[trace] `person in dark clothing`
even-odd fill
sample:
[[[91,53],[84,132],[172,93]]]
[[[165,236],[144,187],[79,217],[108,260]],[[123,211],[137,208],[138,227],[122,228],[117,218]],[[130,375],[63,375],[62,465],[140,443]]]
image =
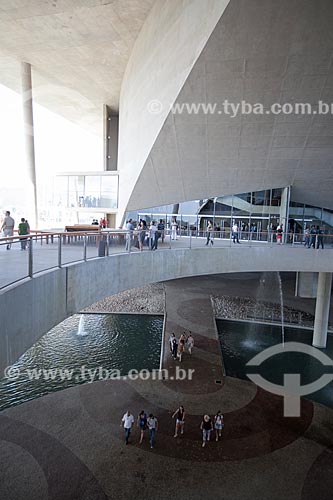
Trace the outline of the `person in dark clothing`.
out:
[[[203,435],[203,440],[202,447],[205,447],[207,441],[211,441],[210,440],[211,431],[213,430],[213,424],[211,419],[208,415],[204,415],[200,428],[201,428]]]
[[[311,240],[310,247],[313,247],[315,249],[316,244],[316,240],[317,230],[315,226],[311,226],[310,234],[311,236]]]
[[[158,233],[157,232],[157,237],[162,239],[162,243],[164,242],[165,234],[165,226],[162,219],[160,219],[160,221],[157,227]]]
[[[173,340],[172,349],[172,353],[175,360],[177,359],[178,344],[176,338]]]
[[[137,421],[137,427],[140,428],[140,440],[139,444],[143,444],[142,443],[144,437],[144,433],[147,428],[147,416],[143,409],[138,416]]]

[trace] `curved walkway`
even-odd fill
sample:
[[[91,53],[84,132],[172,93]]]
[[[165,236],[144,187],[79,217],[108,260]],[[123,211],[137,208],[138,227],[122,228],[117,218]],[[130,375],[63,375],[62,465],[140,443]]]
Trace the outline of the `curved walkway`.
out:
[[[2,319],[2,327],[0,335],[0,370],[11,364],[46,332],[69,316],[106,297],[119,292],[147,284],[170,280],[183,277],[224,273],[264,271],[286,271],[333,272],[333,261],[331,251],[298,249],[287,245],[283,246],[276,245],[271,247],[266,245],[254,246],[238,245],[230,247],[221,247],[207,248],[202,241],[199,248],[176,248],[171,250],[124,253],[73,264],[68,266],[43,273],[1,290],[0,295],[0,315]]]

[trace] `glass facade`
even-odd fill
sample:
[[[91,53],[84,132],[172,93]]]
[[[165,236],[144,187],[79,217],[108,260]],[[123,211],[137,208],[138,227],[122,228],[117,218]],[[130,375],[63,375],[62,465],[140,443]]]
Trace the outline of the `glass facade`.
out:
[[[200,236],[206,232],[208,221],[212,222],[214,229],[223,237],[230,237],[231,226],[236,222],[242,232],[250,233],[253,239],[264,238],[266,233],[276,230],[277,226],[282,223],[285,215],[281,214],[281,203],[283,188],[276,188],[262,191],[244,193],[182,203],[175,205],[170,205],[132,212],[128,216],[134,220],[145,219],[149,225],[152,220],[159,221],[161,218],[169,229],[171,222],[175,217],[178,223],[179,233]],[[321,226],[325,229],[326,233],[331,233],[333,226],[333,211],[294,202],[290,202],[289,209],[288,226],[287,231],[295,234],[296,239],[303,234],[306,228],[312,225]],[[179,213],[173,213],[176,206]]]

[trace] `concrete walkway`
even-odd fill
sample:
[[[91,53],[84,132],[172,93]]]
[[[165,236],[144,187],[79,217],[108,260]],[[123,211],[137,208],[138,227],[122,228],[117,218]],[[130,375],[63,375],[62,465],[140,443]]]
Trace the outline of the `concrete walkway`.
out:
[[[21,251],[19,240],[12,245],[11,250],[7,251],[5,243],[0,244],[0,288],[8,285],[29,275],[28,250]],[[54,242],[46,244],[46,239],[42,242],[33,240],[33,273],[39,273],[48,269],[58,267],[59,259],[59,249],[58,240],[54,237]],[[84,257],[84,247],[83,240],[78,240],[71,243],[62,244],[61,253],[61,262],[63,266],[67,265],[73,262],[82,261]],[[200,248],[205,247],[206,238],[190,238],[184,236],[176,240],[172,240],[168,237],[163,244],[159,242],[158,251],[173,249],[190,248]],[[230,239],[223,239],[215,238],[213,246],[207,246],[207,252],[212,248],[226,248],[234,245]],[[245,246],[270,248],[271,244],[264,241],[260,241],[254,240],[250,242],[246,240],[241,240],[240,245]],[[87,247],[86,259],[93,259],[98,257],[98,247],[92,241]],[[125,243],[121,244],[114,242],[109,248],[109,255],[125,253]],[[315,250],[307,250],[303,245],[297,244],[295,246],[289,245],[285,247],[292,248],[296,251],[307,252]],[[132,251],[138,254],[138,250],[133,246]],[[144,252],[150,251],[146,246]]]
[[[252,383],[229,378],[222,378],[222,367],[209,298],[210,293],[221,293],[233,280],[229,275],[226,282],[222,277],[205,277],[174,281],[166,284],[167,333],[192,330],[195,342],[193,355],[185,354],[181,364],[172,360],[166,348],[163,363],[174,374],[176,366],[195,368],[193,382],[159,381],[101,381],[64,390],[5,411],[0,414],[0,498],[8,500],[100,500],[105,499],[169,500],[173,498],[183,500],[219,499],[228,500],[314,500],[331,500],[333,488],[333,411],[304,399],[300,418],[283,418],[281,398],[257,389]],[[143,444],[139,446],[139,431],[134,429],[129,446],[125,446],[120,420],[128,407],[136,417],[141,409],[156,414],[160,424],[155,449],[151,450],[146,436]],[[203,413],[214,414],[220,408],[226,416],[222,442],[209,442],[204,450],[201,446],[201,433],[199,427]],[[174,424],[171,415],[181,402],[187,411],[185,433],[183,437],[173,438]],[[254,287],[256,277],[249,275],[244,277],[249,289]],[[222,384],[215,384],[216,379],[222,379]],[[234,280],[234,290],[239,282]]]

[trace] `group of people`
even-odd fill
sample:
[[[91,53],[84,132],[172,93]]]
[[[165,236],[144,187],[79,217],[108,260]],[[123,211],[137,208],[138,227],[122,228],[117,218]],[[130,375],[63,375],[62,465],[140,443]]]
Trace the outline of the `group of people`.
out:
[[[142,444],[144,437],[145,432],[148,428],[149,433],[149,437],[150,447],[154,448],[155,439],[155,435],[158,429],[158,421],[156,417],[151,412],[147,418],[147,416],[143,409],[137,417],[137,426],[140,430],[140,440],[139,444]],[[125,442],[126,446],[129,443],[129,439],[131,432],[132,427],[135,422],[134,416],[131,413],[129,409],[123,416],[122,420],[120,425],[124,427],[125,435]]]
[[[126,243],[125,250],[130,252],[133,244],[134,234],[137,238],[135,246],[142,252],[145,244],[146,244],[151,251],[157,250],[158,246],[158,242],[160,238],[163,244],[165,237],[165,226],[163,221],[161,218],[158,224],[154,221],[152,221],[149,227],[144,219],[140,219],[140,221],[135,229],[133,221],[130,217],[126,224],[127,235],[126,233]]]
[[[92,223],[90,224],[93,225],[98,226],[102,229],[106,229],[107,227],[107,221],[104,216],[103,219],[102,217],[98,223],[98,219],[93,219]]]
[[[208,221],[207,228],[207,237],[205,245],[208,246],[209,244],[212,245],[214,244],[214,233],[217,230],[213,230],[213,226],[211,221]],[[240,244],[239,237],[239,227],[236,221],[233,225],[232,228],[232,237],[234,245],[236,243]]]
[[[27,246],[27,238],[23,238],[29,234],[30,234],[30,226],[27,219],[21,217],[21,222],[19,223],[18,230],[18,234],[20,237],[21,250],[26,250]],[[14,232],[15,220],[10,216],[10,211],[6,211],[4,219],[1,227],[1,231],[3,231],[4,236],[9,238],[14,236]],[[7,240],[8,242],[6,246],[7,250],[11,250],[12,240]]]
[[[182,357],[185,349],[185,344],[187,344],[189,354],[191,355],[194,345],[194,339],[191,333],[191,331],[187,337],[185,332],[179,337],[178,341],[174,333],[171,333],[169,340],[170,351],[172,355],[175,360],[179,359],[180,363],[182,361]]]
[[[324,236],[325,232],[323,227],[322,226],[318,226],[312,225],[311,228],[307,228],[305,232],[305,240],[304,244],[306,248],[315,248],[319,249],[320,246],[323,250],[324,248]]]
[[[205,447],[207,442],[210,441],[212,432],[215,430],[215,439],[217,443],[222,436],[222,432],[224,425],[224,417],[220,410],[218,410],[213,419],[209,415],[205,414],[202,419],[200,426],[202,433],[202,447]],[[148,417],[143,409],[139,414],[136,420],[138,429],[140,430],[140,439],[139,444],[141,445],[144,439],[145,431],[149,430],[149,441],[151,449],[154,449],[156,433],[158,429],[158,421],[152,412]],[[183,405],[180,405],[172,415],[172,419],[175,419],[175,427],[174,438],[184,434],[186,412]],[[125,444],[128,445],[132,427],[135,423],[135,419],[129,410],[123,415],[120,426],[123,426],[125,434]]]

